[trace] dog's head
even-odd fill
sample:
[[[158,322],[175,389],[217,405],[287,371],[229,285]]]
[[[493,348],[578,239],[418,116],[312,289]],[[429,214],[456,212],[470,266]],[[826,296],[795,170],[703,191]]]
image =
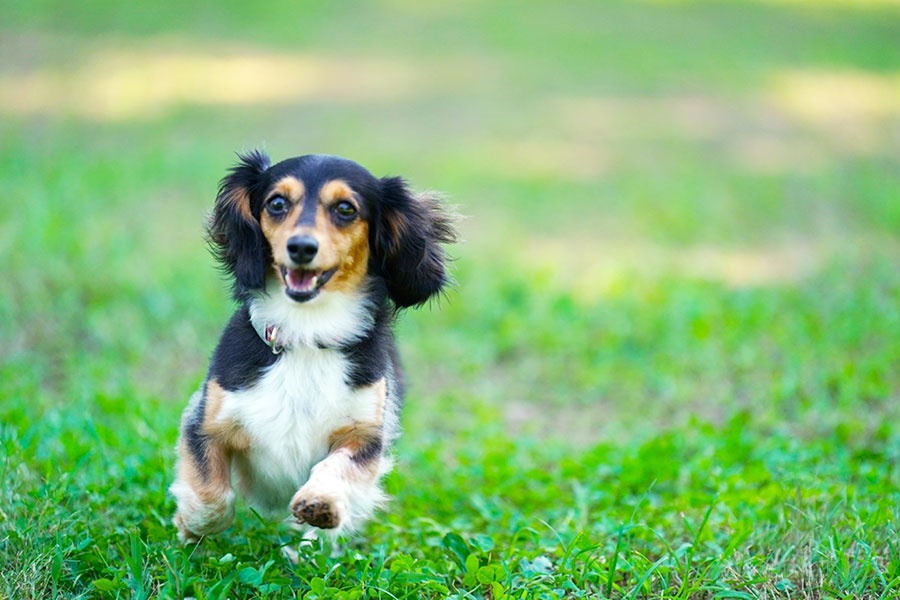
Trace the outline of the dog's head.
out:
[[[211,247],[226,271],[233,276],[235,297],[246,300],[254,291],[265,289],[267,278],[276,277],[287,296],[299,303],[311,301],[324,291],[353,291],[363,286],[370,277],[382,278],[392,301],[399,309],[422,304],[442,289],[448,281],[443,245],[456,239],[451,221],[434,196],[413,194],[401,177],[376,178],[359,164],[343,158],[320,155],[307,155],[286,160],[272,166],[265,153],[255,151],[239,156],[239,161],[222,181],[208,230]]]

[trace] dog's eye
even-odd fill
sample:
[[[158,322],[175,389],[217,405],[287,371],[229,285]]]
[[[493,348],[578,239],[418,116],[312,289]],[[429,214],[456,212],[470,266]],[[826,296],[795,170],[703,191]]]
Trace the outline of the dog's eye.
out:
[[[266,206],[267,211],[274,216],[283,215],[287,210],[287,202],[282,196],[274,196],[267,201]]]
[[[347,219],[351,218],[357,214],[357,210],[353,204],[347,201],[341,201],[335,205],[334,209],[338,216],[342,218]]]

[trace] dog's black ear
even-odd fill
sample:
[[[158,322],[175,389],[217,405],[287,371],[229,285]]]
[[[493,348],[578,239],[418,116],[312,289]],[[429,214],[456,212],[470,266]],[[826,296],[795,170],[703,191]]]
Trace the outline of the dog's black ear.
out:
[[[233,291],[237,300],[245,299],[250,291],[264,288],[269,250],[251,203],[251,199],[262,183],[262,175],[271,163],[269,157],[259,149],[238,155],[239,161],[220,182],[215,205],[207,227],[208,238],[211,249],[225,272],[233,277]]]
[[[392,177],[379,180],[380,192],[371,230],[374,266],[376,273],[384,278],[388,292],[395,305],[399,308],[421,305],[434,295],[440,292],[450,279],[445,264],[447,260],[442,244],[454,242],[456,238],[452,217],[433,194],[412,194],[401,177]]]

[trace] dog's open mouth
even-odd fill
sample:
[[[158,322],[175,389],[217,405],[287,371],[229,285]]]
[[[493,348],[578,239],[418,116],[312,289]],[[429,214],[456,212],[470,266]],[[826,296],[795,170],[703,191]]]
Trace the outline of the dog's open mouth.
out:
[[[304,302],[314,298],[329,279],[333,276],[337,269],[336,267],[325,271],[306,269],[288,269],[282,266],[281,270],[283,279],[286,287],[285,290],[288,296],[294,300],[300,302]]]

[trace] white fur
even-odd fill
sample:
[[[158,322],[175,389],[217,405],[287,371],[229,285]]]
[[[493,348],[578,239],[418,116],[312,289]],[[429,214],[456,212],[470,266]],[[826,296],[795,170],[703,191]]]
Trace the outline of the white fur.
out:
[[[303,303],[298,303],[287,296],[282,283],[275,278],[269,278],[265,292],[259,293],[250,303],[250,318],[257,331],[264,331],[266,325],[278,325],[278,342],[287,347],[305,346],[316,347],[320,344],[328,346],[348,342],[363,336],[373,325],[363,292],[352,294],[322,290],[317,297]]]
[[[378,478],[367,485],[342,481],[340,471],[323,468],[328,464],[329,436],[334,430],[354,422],[371,422],[382,417],[375,413],[382,404],[370,387],[352,391],[346,383],[349,365],[338,350],[318,347],[318,343],[331,344],[359,337],[371,327],[371,319],[362,297],[326,291],[310,302],[299,304],[288,298],[280,287],[251,301],[250,312],[254,325],[278,324],[279,341],[287,346],[281,356],[250,389],[227,393],[218,418],[238,422],[251,438],[250,450],[234,457],[232,467],[234,485],[248,503],[262,513],[274,516],[286,516],[292,498],[310,477],[311,472],[323,472],[315,481],[316,490],[333,501],[342,520],[337,533],[351,529],[370,516],[383,497],[376,480],[389,469],[390,461],[383,459]]]
[[[353,463],[350,453],[345,450],[337,450],[313,467],[309,479],[292,498],[291,504],[301,499],[325,499],[335,508],[340,518],[340,525],[333,534],[354,530],[371,516],[378,507],[384,504],[387,498],[380,488],[372,482],[347,473],[357,468]],[[379,463],[374,483],[391,470],[394,462],[388,458],[382,458]]]
[[[209,504],[203,502],[189,485],[177,478],[168,490],[175,497],[178,503],[178,512],[175,518],[179,531],[179,539],[183,542],[190,542],[197,541],[196,535],[208,535],[218,533],[226,529],[233,522],[235,495],[231,490],[226,491],[219,502]]]
[[[378,480],[392,468],[390,459],[379,456],[374,472],[358,470],[347,450],[337,450],[329,455],[329,437],[334,430],[356,422],[364,423],[383,422],[386,445],[395,437],[398,427],[394,403],[386,402],[384,385],[351,389],[347,384],[349,364],[335,345],[360,338],[373,326],[365,295],[323,291],[320,296],[306,303],[297,303],[286,296],[280,283],[272,279],[265,293],[260,293],[250,301],[250,318],[257,331],[265,331],[266,324],[278,326],[278,343],[284,345],[283,353],[249,389],[225,392],[217,420],[238,423],[250,438],[249,450],[232,456],[232,485],[258,512],[282,518],[288,515],[294,499],[327,500],[340,520],[337,528],[324,532],[331,537],[353,530],[366,520],[384,499]],[[179,503],[175,519],[183,541],[193,541],[193,535],[214,534],[228,527],[233,517],[235,495],[230,489],[212,504],[203,503],[187,482],[177,479],[169,489]],[[201,399],[199,392],[192,397],[185,415],[194,415]],[[388,394],[394,391],[393,374],[386,374]]]

